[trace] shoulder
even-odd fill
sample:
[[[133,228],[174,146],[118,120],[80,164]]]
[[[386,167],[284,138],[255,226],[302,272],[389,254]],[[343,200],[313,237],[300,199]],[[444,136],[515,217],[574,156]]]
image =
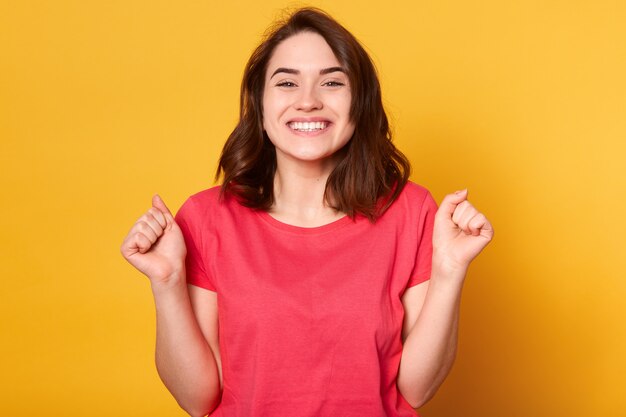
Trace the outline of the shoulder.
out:
[[[221,192],[221,186],[218,185],[198,192],[190,196],[182,205],[177,212],[176,219],[183,219],[204,224],[204,225],[219,224],[227,219],[237,219],[242,217],[248,215],[251,210],[240,203],[237,197],[228,192],[224,193]]]
[[[401,192],[398,197],[398,202],[404,205],[408,205],[412,207],[436,207],[437,205],[429,190],[423,186],[410,181],[408,181]]]
[[[409,181],[405,185],[397,197],[379,220],[386,222],[401,224],[404,227],[413,228],[416,222],[420,224],[424,223],[425,219],[434,216],[437,210],[437,204],[428,189],[418,184]]]
[[[424,197],[429,194],[430,194],[429,190],[423,186],[408,180],[401,193],[402,194],[406,194],[412,196],[420,196]]]
[[[207,210],[216,209],[233,206],[240,206],[236,198],[229,193],[221,193],[221,186],[218,185],[198,192],[192,195],[185,201],[181,207],[181,209],[191,206],[198,210]]]
[[[407,227],[413,227],[414,223],[422,224],[432,218],[437,211],[437,205],[429,190],[423,186],[409,181],[405,185],[396,199],[384,214],[382,218],[386,218],[393,221],[399,221]]]
[[[191,195],[187,200],[192,202],[197,205],[214,204],[219,202],[220,196],[220,192],[221,186],[215,186],[210,188],[203,190]]]
[[[210,218],[211,213],[219,209],[221,205],[223,205],[227,198],[221,198],[220,193],[220,186],[216,186],[200,191],[192,195],[185,200],[179,209],[176,215],[177,220],[182,219],[190,220],[193,219],[206,219]]]

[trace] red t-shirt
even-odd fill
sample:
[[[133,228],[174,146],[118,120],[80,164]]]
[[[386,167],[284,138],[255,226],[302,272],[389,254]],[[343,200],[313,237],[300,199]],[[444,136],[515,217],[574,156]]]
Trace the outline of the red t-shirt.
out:
[[[359,215],[355,220],[345,217],[324,226],[305,228],[282,223],[263,211],[252,210],[241,205],[231,196],[219,201],[219,188],[215,187],[192,196],[183,205],[175,217],[184,234],[187,247],[187,279],[189,283],[218,293],[219,343],[223,369],[223,390],[221,402],[211,416],[270,417],[300,416],[323,417],[393,417],[418,415],[398,391],[396,382],[402,350],[401,332],[404,312],[400,297],[407,288],[430,279],[433,223],[437,205],[427,190],[413,183],[408,183],[392,206],[373,224]]]

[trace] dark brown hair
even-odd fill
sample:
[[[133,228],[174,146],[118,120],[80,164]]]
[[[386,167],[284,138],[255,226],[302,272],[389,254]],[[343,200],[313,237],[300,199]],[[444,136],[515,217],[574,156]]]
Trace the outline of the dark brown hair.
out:
[[[332,207],[353,217],[360,213],[373,221],[383,213],[395,200],[407,182],[410,172],[410,165],[407,159],[391,142],[391,132],[382,103],[380,86],[375,68],[368,54],[351,33],[323,11],[315,8],[303,8],[290,15],[287,19],[271,28],[263,41],[252,54],[245,68],[240,95],[240,120],[225,144],[219,163],[216,179],[223,175],[222,196],[226,193],[233,193],[244,206],[268,211],[274,202],[273,184],[276,167],[275,149],[263,129],[263,111],[262,104],[265,79],[268,63],[276,47],[287,38],[302,32],[313,32],[322,36],[346,71],[351,89],[351,100],[350,117],[356,126],[353,136],[341,151],[345,155],[330,174],[325,188],[325,201]]]

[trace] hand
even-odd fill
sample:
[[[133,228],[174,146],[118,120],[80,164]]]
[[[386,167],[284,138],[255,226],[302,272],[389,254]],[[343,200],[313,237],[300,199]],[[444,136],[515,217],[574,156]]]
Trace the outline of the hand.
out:
[[[152,199],[152,206],[134,225],[124,240],[121,247],[121,253],[127,261],[150,279],[153,284],[157,283],[161,284],[168,282],[172,279],[179,278],[184,271],[186,248],[183,236],[171,213],[159,196],[155,195]]]
[[[433,235],[433,266],[448,268],[458,271],[465,271],[471,262],[484,248],[492,240],[494,233],[493,229],[487,218],[475,208],[467,199],[467,189],[445,196],[436,214]]]

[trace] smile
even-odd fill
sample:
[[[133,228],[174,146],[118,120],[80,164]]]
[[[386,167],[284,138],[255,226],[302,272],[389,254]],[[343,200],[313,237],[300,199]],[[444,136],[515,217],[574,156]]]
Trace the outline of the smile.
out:
[[[287,125],[292,129],[301,132],[312,132],[322,130],[327,127],[327,122],[292,122]]]

